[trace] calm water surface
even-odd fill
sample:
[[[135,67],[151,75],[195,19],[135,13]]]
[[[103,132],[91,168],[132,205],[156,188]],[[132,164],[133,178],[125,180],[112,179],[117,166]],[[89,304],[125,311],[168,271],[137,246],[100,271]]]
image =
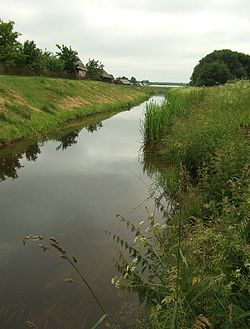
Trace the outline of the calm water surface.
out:
[[[76,277],[70,266],[52,252],[43,253],[35,242],[30,242],[24,247],[21,239],[28,234],[37,234],[56,237],[64,247],[79,259],[80,266],[113,318],[119,318],[119,310],[124,302],[110,282],[115,272],[113,261],[115,250],[114,244],[104,233],[107,229],[127,237],[126,229],[113,217],[117,212],[132,220],[139,221],[146,217],[145,206],[154,207],[151,203],[146,201],[148,194],[147,185],[152,183],[150,177],[144,174],[138,157],[141,143],[140,124],[146,104],[146,102],[128,111],[119,113],[111,118],[84,128],[68,132],[60,138],[42,143],[22,144],[1,151],[0,156],[0,323],[0,329],[23,329],[27,320],[33,321],[40,329],[77,329],[90,328],[101,315],[88,291],[74,284],[64,284],[64,278]],[[164,97],[153,97],[154,102],[163,103]],[[125,300],[130,303],[134,300],[136,296],[126,296]]]

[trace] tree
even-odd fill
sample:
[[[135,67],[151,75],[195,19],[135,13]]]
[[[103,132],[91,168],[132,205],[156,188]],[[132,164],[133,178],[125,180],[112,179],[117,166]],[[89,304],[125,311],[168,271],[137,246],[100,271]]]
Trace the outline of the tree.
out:
[[[37,47],[34,41],[32,41],[26,40],[22,46],[20,52],[20,60],[19,60],[24,67],[27,68],[32,71],[41,73],[42,72],[46,70],[46,61],[44,61],[43,55],[43,51]]]
[[[43,53],[42,58],[47,71],[55,73],[62,73],[64,70],[64,62],[57,56],[46,50]]]
[[[8,63],[15,63],[16,58],[19,50],[20,44],[17,40],[17,39],[21,34],[17,32],[13,31],[14,27],[14,21],[4,22],[0,19],[0,62],[4,64],[5,68]]]
[[[86,64],[87,72],[87,76],[92,79],[99,80],[101,79],[101,77],[103,70],[104,66],[101,62],[97,61],[99,60],[89,59],[88,63]]]
[[[75,74],[77,69],[78,53],[78,52],[72,49],[70,45],[70,47],[68,47],[64,45],[60,46],[61,45],[56,45],[57,47],[60,51],[56,53],[58,57],[64,64],[64,69],[67,73],[71,74]]]
[[[134,85],[135,85],[137,81],[135,77],[132,76],[130,80],[130,82]]]
[[[234,79],[239,79],[250,78],[250,56],[242,53],[240,53],[226,49],[222,50],[216,50],[202,58],[196,66],[191,77],[191,85],[200,86],[204,85],[209,86],[217,84],[221,84],[225,83],[229,80]]]
[[[214,61],[210,63],[208,63],[205,65],[200,73],[199,78],[200,80],[197,81],[198,85],[212,86],[214,85],[223,84],[227,82],[228,80],[232,79],[233,76],[228,67],[226,64],[220,61]]]

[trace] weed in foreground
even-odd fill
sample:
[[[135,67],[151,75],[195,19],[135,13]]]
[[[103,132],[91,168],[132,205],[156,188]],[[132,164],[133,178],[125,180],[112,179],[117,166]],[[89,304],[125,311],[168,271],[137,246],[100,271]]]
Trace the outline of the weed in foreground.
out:
[[[86,278],[78,266],[78,259],[74,256],[70,256],[67,251],[63,248],[58,240],[53,237],[49,237],[47,240],[40,235],[29,235],[23,238],[23,244],[25,245],[27,241],[40,241],[44,242],[38,245],[41,250],[45,252],[52,248],[52,249],[56,251],[58,256],[62,259],[68,262],[73,268],[80,278],[80,281],[70,278],[66,278],[65,281],[67,283],[76,283],[87,287],[92,296],[99,307],[103,315],[101,317],[94,325],[91,329],[95,329],[102,323],[105,321],[107,326],[113,329],[115,329],[115,327],[104,307],[102,303],[88,282]],[[36,325],[30,321],[26,323],[32,328],[37,329]]]

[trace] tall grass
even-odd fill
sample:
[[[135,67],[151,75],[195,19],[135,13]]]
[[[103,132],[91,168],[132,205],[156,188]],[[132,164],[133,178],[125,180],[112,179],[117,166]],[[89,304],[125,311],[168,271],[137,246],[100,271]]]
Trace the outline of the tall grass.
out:
[[[146,220],[139,228],[128,225],[135,237],[134,243],[130,245],[120,237],[114,236],[115,240],[128,250],[130,258],[124,253],[118,265],[118,270],[123,275],[116,277],[116,285],[135,290],[147,302],[151,329],[176,328],[193,328],[248,329],[250,324],[250,265],[249,176],[249,127],[250,81],[240,81],[235,83],[211,88],[188,88],[171,91],[167,96],[168,100],[161,108],[151,105],[147,109],[144,127],[145,151],[148,144],[154,148],[162,161],[159,167],[156,160],[152,166],[150,156],[145,152],[145,170],[149,169],[151,176],[155,168],[155,179],[171,200],[172,211],[165,205],[159,205],[159,197],[155,201],[164,214],[163,225],[150,216],[148,226],[144,227]],[[151,268],[155,268],[160,280],[152,273]],[[149,264],[142,262],[146,258]],[[135,265],[135,258],[139,264]]]
[[[145,114],[145,118],[143,124],[143,128],[144,142],[149,144],[152,143],[159,143],[167,132],[171,124],[172,117],[178,115],[181,109],[184,109],[186,105],[185,102],[185,98],[175,93],[169,93],[164,104],[160,105],[153,103],[148,104]]]

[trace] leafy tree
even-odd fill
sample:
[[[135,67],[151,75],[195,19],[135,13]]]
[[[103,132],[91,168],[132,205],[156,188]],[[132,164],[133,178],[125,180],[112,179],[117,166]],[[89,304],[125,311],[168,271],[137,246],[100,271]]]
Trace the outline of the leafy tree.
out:
[[[20,35],[20,33],[14,31],[14,21],[4,22],[0,19],[0,62],[4,64],[5,68],[8,63],[14,63],[19,51],[20,44],[17,40],[17,39]]]
[[[214,61],[206,64],[202,69],[199,75],[199,80],[197,80],[198,85],[202,85],[211,86],[218,84],[223,84],[227,82],[228,80],[232,79],[233,76],[230,70],[226,64],[220,61]]]
[[[101,77],[103,70],[104,66],[100,61],[92,59],[93,60],[89,59],[88,63],[86,64],[87,72],[87,76],[92,79],[99,80],[101,79]]]
[[[46,62],[43,57],[43,51],[37,47],[34,41],[30,41],[28,40],[26,41],[25,41],[21,48],[20,53],[20,60],[19,60],[23,66],[35,72],[39,72],[40,73],[47,70]]]
[[[42,55],[42,58],[47,71],[55,73],[60,73],[64,71],[64,62],[57,56],[46,50],[45,50]]]
[[[68,73],[72,74],[76,73],[77,67],[78,56],[78,52],[72,49],[70,45],[70,47],[68,47],[64,45],[60,46],[61,45],[56,45],[57,47],[60,51],[56,53],[58,57],[64,64],[64,70]]]
[[[137,81],[135,77],[132,76],[130,80],[131,83],[135,85]]]
[[[191,85],[199,86],[203,85],[208,86],[225,83],[231,79],[239,79],[250,78],[250,56],[242,53],[240,53],[226,49],[222,50],[217,50],[207,55],[199,61],[198,65],[194,69],[193,73],[191,77]]]

